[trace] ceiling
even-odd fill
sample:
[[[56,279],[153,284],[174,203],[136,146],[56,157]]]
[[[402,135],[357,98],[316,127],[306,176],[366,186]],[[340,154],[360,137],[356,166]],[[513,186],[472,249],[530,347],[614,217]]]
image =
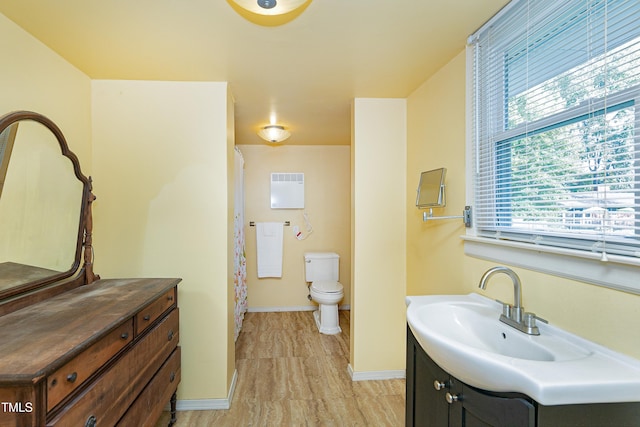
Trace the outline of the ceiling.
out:
[[[275,22],[250,20],[243,16],[226,0],[0,0],[0,12],[12,20],[93,79],[163,80],[178,81],[228,81],[235,100],[236,144],[265,144],[256,134],[259,127],[269,124],[271,115],[275,114],[277,122],[291,130],[292,136],[284,143],[295,145],[320,144],[351,144],[350,108],[353,97],[388,98],[406,97],[431,75],[464,49],[467,36],[497,12],[509,0],[309,0],[305,10]]]

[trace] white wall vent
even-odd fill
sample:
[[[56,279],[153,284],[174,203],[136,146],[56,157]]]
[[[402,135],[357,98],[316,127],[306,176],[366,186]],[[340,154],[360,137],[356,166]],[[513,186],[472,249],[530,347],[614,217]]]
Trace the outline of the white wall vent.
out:
[[[271,209],[304,209],[304,173],[271,173]]]

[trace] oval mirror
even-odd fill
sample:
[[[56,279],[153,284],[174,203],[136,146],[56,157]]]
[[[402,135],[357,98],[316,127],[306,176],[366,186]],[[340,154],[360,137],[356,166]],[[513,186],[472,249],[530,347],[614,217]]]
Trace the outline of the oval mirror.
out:
[[[61,131],[51,120],[37,113],[22,111],[8,114],[0,118],[0,300],[47,285],[71,276],[79,270],[85,223],[85,214],[90,194],[90,180],[82,175],[77,157],[71,152]]]

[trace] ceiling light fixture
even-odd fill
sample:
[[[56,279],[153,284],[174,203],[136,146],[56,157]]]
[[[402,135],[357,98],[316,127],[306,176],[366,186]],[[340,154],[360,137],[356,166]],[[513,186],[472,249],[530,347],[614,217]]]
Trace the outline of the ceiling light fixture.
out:
[[[310,2],[310,0],[231,0],[233,3],[250,12],[261,15],[282,15],[293,11]]]
[[[279,143],[285,140],[290,137],[291,133],[282,126],[278,125],[269,125],[262,128],[258,131],[258,135],[265,140],[272,143]]]

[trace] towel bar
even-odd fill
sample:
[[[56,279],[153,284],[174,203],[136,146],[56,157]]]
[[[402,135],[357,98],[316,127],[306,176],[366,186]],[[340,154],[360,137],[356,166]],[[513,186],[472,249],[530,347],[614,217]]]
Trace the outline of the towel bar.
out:
[[[290,226],[290,221],[284,221],[284,226]],[[249,224],[251,227],[255,226],[255,222],[254,221],[250,221]]]

